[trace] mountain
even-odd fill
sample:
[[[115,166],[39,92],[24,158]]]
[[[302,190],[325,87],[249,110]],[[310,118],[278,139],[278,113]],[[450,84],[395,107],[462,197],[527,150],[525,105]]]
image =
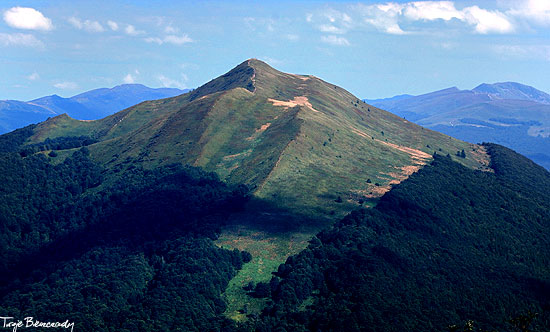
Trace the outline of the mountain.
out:
[[[71,117],[82,120],[92,120],[99,119],[144,101],[172,97],[190,91],[171,88],[149,88],[140,84],[126,84],[109,88],[96,89],[68,98],[64,98],[57,95],[45,96],[28,102],[7,100],[0,101],[0,134],[34,123],[43,121],[50,117],[66,113]]]
[[[252,58],[197,89],[176,97],[142,103],[99,120],[80,121],[63,114],[0,136],[0,317],[41,317],[60,322],[70,319],[77,331],[366,331],[441,331],[454,324],[450,331],[475,331],[467,326],[473,324],[484,330],[547,331],[550,326],[549,248],[550,172],[503,146],[493,144],[473,145],[430,130],[362,102],[344,90],[318,78],[282,73]]]
[[[469,142],[479,142],[490,141],[507,146],[525,155],[550,170],[550,95],[529,86],[511,82],[506,83],[482,84],[472,90],[460,90],[456,88],[451,88],[408,98],[369,100],[374,105],[387,110],[423,126],[436,130]]]
[[[472,90],[473,91],[479,93],[487,94],[494,98],[503,99],[525,100],[545,104],[550,104],[550,95],[546,93],[529,86],[513,82],[502,82],[504,83],[484,84],[486,83],[481,84]]]
[[[105,88],[97,89],[85,92],[74,96],[69,99],[80,104],[89,109],[97,111],[97,116],[92,119],[98,119],[112,114],[116,112],[144,101],[160,99],[176,96],[189,91],[189,89],[165,88],[157,88],[153,89],[140,84],[124,84],[109,89]]]
[[[2,100],[0,103],[0,134],[14,130],[14,129],[23,127],[32,123],[37,123],[43,121],[49,117],[57,115],[57,114],[41,106],[29,104],[25,102],[13,100]]]
[[[70,98],[64,98],[57,95],[52,95],[33,100],[26,103],[35,106],[42,107],[57,115],[66,113],[75,116],[80,119],[85,120],[89,120],[94,119],[101,118],[97,112],[77,102]]]
[[[230,183],[244,183],[253,189],[254,196],[275,207],[286,209],[294,213],[332,219],[342,216],[362,204],[378,197],[429,161],[434,152],[454,155],[463,149],[468,157],[459,160],[473,169],[486,167],[487,157],[480,146],[469,144],[421,127],[387,112],[364,103],[348,92],[313,76],[301,76],[279,72],[258,60],[252,59],[242,63],[229,72],[184,95],[162,100],[145,102],[100,120],[88,122],[75,120],[65,115],[56,117],[38,125],[30,139],[33,143],[64,136],[87,136],[99,142],[88,147],[94,159],[109,168],[123,171],[135,162],[150,168],[176,162],[200,167],[217,173],[221,179]]]

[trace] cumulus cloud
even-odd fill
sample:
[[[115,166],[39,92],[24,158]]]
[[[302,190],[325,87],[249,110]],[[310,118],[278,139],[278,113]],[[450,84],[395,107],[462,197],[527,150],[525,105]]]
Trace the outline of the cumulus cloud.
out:
[[[119,27],[117,23],[113,21],[109,20],[108,19],[107,24],[111,29],[111,30],[116,31],[120,28]]]
[[[447,22],[453,20],[462,22],[468,26],[473,27],[473,31],[480,34],[497,33],[509,33],[514,31],[514,25],[506,13],[495,10],[489,10],[474,6],[457,9],[453,1],[412,1],[414,2],[398,3],[392,2],[373,4],[359,4],[348,7],[348,13],[332,10],[316,15],[310,14],[306,17],[306,21],[314,24],[320,32],[335,34],[343,34],[352,29],[362,29],[368,27],[373,27],[378,30],[390,34],[406,34],[416,32],[422,29],[421,22],[438,21]],[[410,26],[414,23],[412,30],[404,30],[402,26]]]
[[[339,46],[349,46],[350,44],[348,40],[346,38],[338,36],[333,35],[329,35],[327,36],[323,36],[321,37],[321,41],[328,44]]]
[[[123,78],[123,82],[126,84],[132,84],[136,82],[137,75],[139,75],[139,71],[137,69],[133,71],[135,72],[133,73],[129,73]]]
[[[448,21],[454,18],[462,20],[464,16],[462,12],[456,9],[453,2],[449,1],[426,1],[422,2],[415,2],[404,5],[403,10],[403,14],[407,17],[413,20],[425,20],[430,21],[440,19]]]
[[[44,47],[44,44],[33,35],[29,34],[17,33],[12,34],[4,33],[0,33],[0,45],[7,46],[20,46],[40,48]]]
[[[64,81],[66,82],[61,82],[54,84],[54,87],[59,89],[68,90],[74,90],[78,88],[78,84],[74,82]]]
[[[36,72],[34,72],[28,76],[27,79],[33,81],[38,80],[40,77],[38,73]]]
[[[512,24],[508,19],[505,14],[497,11],[490,11],[482,9],[477,6],[472,6],[464,9],[464,20],[475,27],[476,32],[481,34],[494,33],[506,33],[513,32],[514,28]]]
[[[183,34],[181,35],[169,35],[162,37],[164,38],[154,37],[149,37],[144,39],[146,42],[151,43],[155,43],[161,45],[167,43],[175,45],[182,45],[184,44],[193,42],[193,38],[192,40],[187,34]]]
[[[141,30],[137,30],[133,25],[127,25],[125,29],[125,33],[129,35],[134,36],[139,35],[145,33],[145,32]]]
[[[33,8],[21,7],[13,7],[3,13],[4,21],[11,27],[20,29],[33,30],[42,30],[47,31],[53,29],[53,26],[51,20],[43,15],[42,13]]]
[[[82,30],[82,29],[89,32],[102,32],[106,30],[104,28],[99,22],[95,21],[87,20],[83,21],[76,17],[69,17],[68,22],[76,28]]]
[[[386,4],[371,5],[367,6],[363,5],[358,5],[358,12],[362,14],[363,22],[373,26],[379,30],[391,34],[405,34],[406,32],[402,30],[398,23],[398,18],[403,9],[403,5],[392,3],[388,3]]]
[[[182,81],[175,80],[167,77],[163,75],[158,75],[158,79],[161,83],[163,87],[172,88],[184,89],[186,88],[186,84]],[[183,73],[182,75],[182,79],[186,81],[187,79],[187,75],[186,77]]]
[[[515,1],[513,8],[508,11],[510,15],[525,19],[532,23],[544,25],[550,25],[550,1],[546,0],[524,0],[522,1]]]

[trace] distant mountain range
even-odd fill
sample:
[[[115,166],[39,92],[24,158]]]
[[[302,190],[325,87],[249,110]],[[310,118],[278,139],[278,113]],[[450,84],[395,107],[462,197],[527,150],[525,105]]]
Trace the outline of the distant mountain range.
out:
[[[140,84],[126,84],[108,88],[101,88],[88,91],[69,98],[64,98],[57,95],[46,96],[30,101],[0,100],[0,134],[34,123],[43,121],[50,117],[66,113],[73,118],[81,120],[92,120],[99,119],[144,101],[173,97],[189,91],[172,88],[150,88]]]
[[[507,146],[525,155],[546,168],[550,170],[550,95],[546,93],[529,86],[513,82],[482,84],[471,90],[460,90],[455,87],[417,96],[401,95],[390,98],[365,101],[375,106],[389,111],[416,123],[460,139],[474,143],[485,142],[493,142]]]

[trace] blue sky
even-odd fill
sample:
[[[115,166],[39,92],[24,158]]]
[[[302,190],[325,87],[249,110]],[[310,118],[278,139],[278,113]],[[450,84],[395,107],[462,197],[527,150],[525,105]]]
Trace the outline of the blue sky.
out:
[[[220,75],[249,58],[258,58],[285,72],[314,75],[344,88],[361,98],[382,98],[404,93],[418,94],[453,86],[468,90],[483,82],[518,81],[550,93],[550,0],[426,1],[371,1],[355,2],[287,1],[67,1],[8,1],[0,2],[0,99],[28,100],[55,93],[65,97],[99,87],[110,87],[125,83],[140,83],[153,87],[194,88]]]

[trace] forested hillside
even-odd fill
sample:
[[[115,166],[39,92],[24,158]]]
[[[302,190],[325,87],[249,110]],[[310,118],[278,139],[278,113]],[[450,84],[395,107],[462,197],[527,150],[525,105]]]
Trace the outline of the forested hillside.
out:
[[[387,193],[375,208],[354,212],[328,230],[319,233],[306,250],[281,265],[269,285],[257,285],[263,296],[269,296],[272,303],[257,320],[256,331],[446,331],[448,326],[464,324],[472,319],[477,327],[486,329],[495,328],[499,331],[526,331],[513,328],[509,320],[531,311],[538,314],[529,331],[549,331],[550,325],[550,174],[527,159],[503,147],[489,144],[487,148],[491,155],[494,173],[469,170],[446,157],[436,156],[433,162]]]
[[[221,316],[226,306],[220,295],[242,264],[250,260],[250,253],[219,249],[212,242],[229,213],[239,209],[246,200],[247,191],[245,187],[230,188],[219,181],[216,175],[180,165],[171,165],[147,171],[135,166],[115,183],[104,182],[104,169],[90,161],[86,148],[80,148],[58,165],[49,162],[56,159],[40,153],[24,157],[16,142],[26,134],[22,131],[16,135],[2,138],[9,141],[12,152],[3,152],[0,157],[0,173],[4,174],[0,189],[0,279],[0,315],[8,317],[34,317],[45,320],[71,320],[76,323],[75,331],[114,331],[169,330],[195,331],[216,330],[231,323]]]

